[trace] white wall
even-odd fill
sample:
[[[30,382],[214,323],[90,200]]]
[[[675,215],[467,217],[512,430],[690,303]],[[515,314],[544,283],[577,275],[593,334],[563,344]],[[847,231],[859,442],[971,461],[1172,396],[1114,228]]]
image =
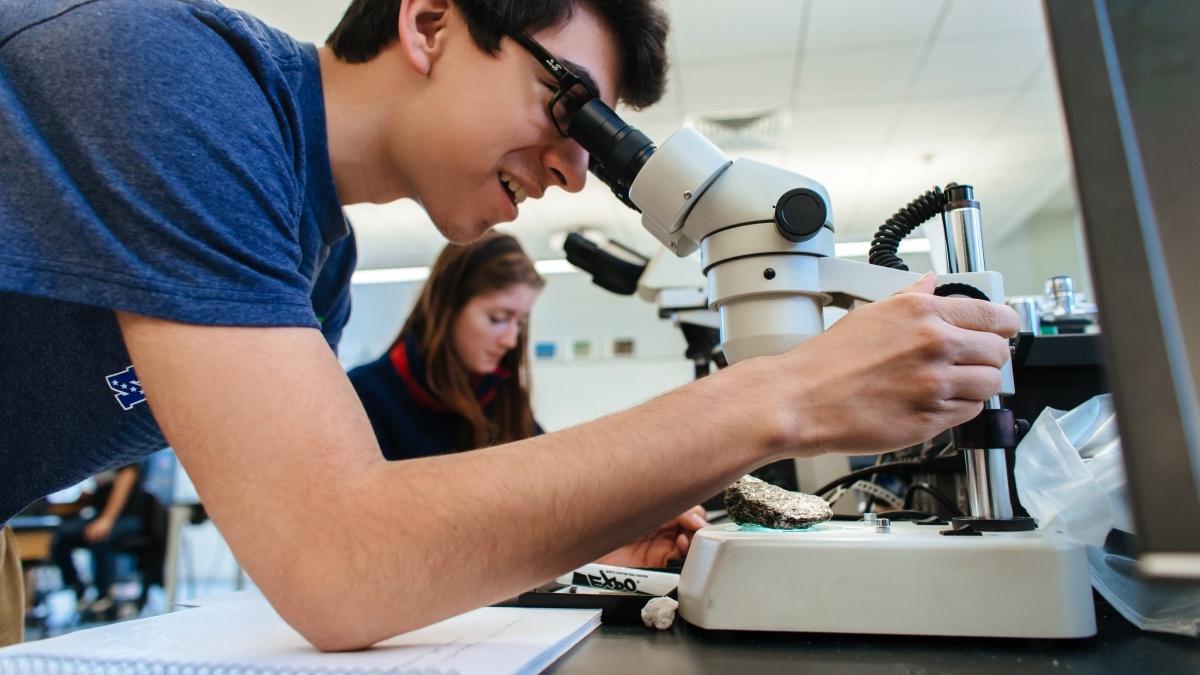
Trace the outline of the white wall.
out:
[[[402,283],[352,284],[352,304],[351,315],[339,346],[339,359],[346,370],[377,358],[391,344],[420,292],[423,282],[400,282]]]
[[[1006,294],[1010,296],[1042,294],[1046,280],[1052,276],[1066,274],[1073,278],[1077,293],[1081,293],[1090,300],[1092,296],[1091,281],[1082,234],[1080,219],[1068,189],[1034,213],[1022,224],[1009,230],[996,239],[986,241],[986,256],[989,269],[1001,272],[1004,276]]]

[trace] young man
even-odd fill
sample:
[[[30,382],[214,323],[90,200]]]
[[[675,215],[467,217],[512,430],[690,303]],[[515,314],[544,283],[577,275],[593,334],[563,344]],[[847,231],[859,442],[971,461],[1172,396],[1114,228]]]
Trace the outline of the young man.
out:
[[[520,592],[634,538],[758,466],[781,457],[832,452],[876,453],[914,443],[975,415],[997,387],[1016,315],[979,301],[933,298],[929,278],[913,291],[854,312],[829,332],[783,355],[747,361],[629,411],[553,434],[475,452],[395,463],[383,460],[366,417],[331,349],[348,312],[346,280],[353,265],[340,205],[408,198],[421,202],[446,238],[464,242],[515,216],[518,202],[554,186],[577,192],[584,184],[587,154],[557,130],[547,109],[559,86],[545,67],[510,37],[522,27],[610,103],[652,104],[663,88],[665,21],[647,2],[500,2],[433,0],[355,0],[327,49],[315,51],[208,0],[77,0],[66,2],[7,2],[0,14],[0,280],[0,360],[5,400],[0,409],[0,522],[36,496],[170,443],[241,563],[284,618],[321,649],[356,648]]]

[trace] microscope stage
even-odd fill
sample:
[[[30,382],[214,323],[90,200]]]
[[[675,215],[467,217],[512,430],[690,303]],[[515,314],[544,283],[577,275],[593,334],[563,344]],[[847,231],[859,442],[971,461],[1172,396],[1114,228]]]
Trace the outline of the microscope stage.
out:
[[[1044,532],[986,533],[980,536],[946,536],[939,533],[949,526],[918,525],[910,522],[893,523],[890,533],[877,533],[873,523],[828,521],[803,530],[786,531],[732,524],[712,525],[695,533],[679,585],[680,615],[692,624],[709,629],[996,637],[1077,638],[1095,635],[1096,624],[1085,548]]]

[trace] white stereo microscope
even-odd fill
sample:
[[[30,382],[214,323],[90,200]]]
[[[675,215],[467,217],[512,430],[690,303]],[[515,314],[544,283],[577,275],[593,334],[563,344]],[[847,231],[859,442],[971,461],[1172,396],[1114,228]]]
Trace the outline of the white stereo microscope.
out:
[[[730,524],[712,525],[695,533],[678,589],[681,617],[707,629],[1007,637],[1072,638],[1095,635],[1096,627],[1085,549],[1012,514],[1005,451],[1016,446],[1017,423],[995,396],[977,418],[954,430],[955,444],[965,454],[970,517],[956,518],[952,526],[879,521],[828,521],[803,530],[774,530]],[[834,257],[834,233],[828,194],[822,185],[805,176],[745,158],[733,161],[695,130],[683,128],[658,147],[596,99],[578,110],[568,132],[591,154],[591,169],[628,205],[642,212],[644,227],[677,256],[700,250],[709,307],[719,314],[722,351],[729,362],[784,351],[824,330],[823,307],[853,308],[856,304],[883,299],[917,279],[895,255],[900,240],[923,220],[940,214],[945,225],[949,274],[937,276],[938,295],[964,295],[1004,303],[1003,281],[999,273],[985,271],[979,206],[969,185],[953,185],[927,193],[894,216],[874,238],[870,265]],[[1001,394],[1013,394],[1012,367],[1005,365]]]

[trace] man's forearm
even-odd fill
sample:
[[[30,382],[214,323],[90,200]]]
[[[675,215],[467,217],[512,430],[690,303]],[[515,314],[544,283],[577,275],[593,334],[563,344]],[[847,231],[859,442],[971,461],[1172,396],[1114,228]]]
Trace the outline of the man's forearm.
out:
[[[360,401],[322,337],[314,329],[202,327],[125,314],[117,318],[154,414],[235,553],[281,614],[317,645],[327,649],[359,647],[523,589],[615,547],[712,493],[746,470],[783,455],[827,452],[876,453],[910,445],[972,418],[999,388],[999,369],[1009,356],[1006,336],[1016,331],[1016,313],[983,301],[933,297],[933,277],[918,282],[917,290],[852,312],[831,330],[784,354],[747,361],[627,412],[543,437],[472,453],[391,464],[384,462]]]
[[[374,606],[379,618],[356,626],[352,608],[334,627],[347,626],[345,632],[325,632],[326,646],[358,646],[515,593],[608,550],[714,492],[750,468],[787,454],[811,454],[826,451],[869,453],[904,447],[971,418],[999,387],[999,369],[1009,356],[1005,336],[1015,331],[1015,314],[987,302],[929,296],[933,279],[922,279],[914,292],[858,310],[840,326],[785,354],[750,360],[632,410],[548,436],[482,452],[395,465],[374,465],[363,473],[361,492],[340,503],[366,511],[366,522],[396,531],[360,528],[358,541],[349,542],[354,565],[365,572],[347,597],[360,607]],[[312,598],[309,608],[336,606],[336,596]],[[381,593],[397,603],[377,603]]]
[[[749,469],[770,459],[784,445],[767,411],[747,409],[756,364],[747,364],[654,400],[642,406],[563,431],[491,449],[406,462],[379,463],[358,476],[347,493],[328,496],[337,506],[314,516],[313,529],[329,534],[316,539],[332,545],[314,548],[283,585],[313,589],[281,609],[303,615],[298,626],[319,624],[312,634],[320,647],[354,648],[513,595],[609,551],[717,491]]]

